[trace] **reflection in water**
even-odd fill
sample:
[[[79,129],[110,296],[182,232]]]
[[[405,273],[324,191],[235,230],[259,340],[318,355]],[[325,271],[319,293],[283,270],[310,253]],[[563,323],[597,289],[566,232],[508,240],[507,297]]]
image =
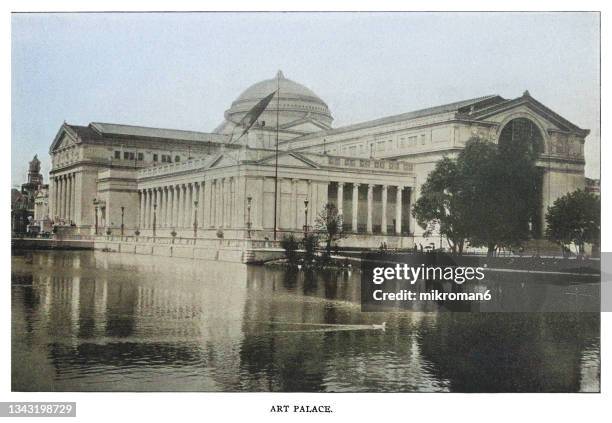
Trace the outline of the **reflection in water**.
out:
[[[194,391],[459,391],[463,392],[534,391],[599,391],[599,315],[595,313],[554,313],[528,314],[400,312],[364,313],[360,311],[360,271],[296,272],[238,264],[95,252],[34,252],[13,256],[12,281],[12,388],[21,391],[129,391],[133,390]],[[385,331],[372,326],[387,321]]]

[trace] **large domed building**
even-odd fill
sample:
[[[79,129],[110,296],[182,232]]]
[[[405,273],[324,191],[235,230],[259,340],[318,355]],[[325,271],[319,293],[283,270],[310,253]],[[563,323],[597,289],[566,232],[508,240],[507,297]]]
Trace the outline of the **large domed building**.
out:
[[[215,129],[215,133],[231,134],[248,112],[259,102],[272,93],[278,90],[279,95],[274,97],[254,125],[259,128],[265,130],[276,131],[277,113],[279,122],[280,138],[284,140],[324,130],[330,129],[333,119],[327,104],[312,90],[301,84],[286,78],[280,69],[275,77],[253,84],[241,93],[224,115],[225,121]]]
[[[457,154],[473,136],[495,142],[532,142],[539,155],[541,196],[540,213],[533,216],[536,229],[544,230],[546,208],[564,194],[584,186],[584,143],[589,131],[578,127],[533,98],[527,91],[519,98],[505,99],[498,95],[483,96],[340,127],[332,127],[333,118],[328,106],[313,90],[284,76],[280,70],[275,77],[255,83],[243,91],[224,113],[224,121],[211,133],[95,122],[82,126],[63,123],[51,145],[52,168],[50,174],[49,213],[53,222],[76,234],[109,235],[98,243],[104,248],[158,255],[178,255],[236,261],[254,260],[272,242],[289,233],[300,236],[315,225],[316,217],[327,204],[335,204],[344,222],[344,246],[378,247],[383,242],[390,247],[409,247],[432,242],[410,212],[426,179],[441,158]],[[259,115],[248,112],[273,93],[277,93]],[[171,246],[174,236],[203,239],[193,243]],[[124,242],[124,236],[143,235]],[[122,240],[108,240],[119,234]]]

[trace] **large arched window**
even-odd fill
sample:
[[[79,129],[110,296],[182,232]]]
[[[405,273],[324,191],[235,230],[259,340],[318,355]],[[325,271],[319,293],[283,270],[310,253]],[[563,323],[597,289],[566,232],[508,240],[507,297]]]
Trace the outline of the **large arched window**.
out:
[[[531,158],[536,158],[538,154],[544,152],[544,140],[540,130],[536,124],[529,119],[521,117],[513,119],[505,125],[500,134],[499,143],[501,150],[511,156],[527,153]]]

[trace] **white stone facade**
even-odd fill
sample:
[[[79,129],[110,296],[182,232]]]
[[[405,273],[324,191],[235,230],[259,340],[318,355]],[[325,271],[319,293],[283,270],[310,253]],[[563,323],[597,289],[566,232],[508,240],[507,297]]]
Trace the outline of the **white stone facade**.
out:
[[[335,203],[343,216],[345,231],[354,235],[352,239],[392,240],[399,245],[408,245],[423,232],[410,215],[410,209],[418,197],[419,189],[440,158],[457,154],[474,135],[498,143],[503,130],[521,118],[539,133],[543,144],[537,164],[543,170],[542,211],[562,194],[584,186],[584,141],[589,131],[577,127],[534,99],[527,92],[512,101],[493,95],[338,128],[331,128],[332,117],[325,103],[311,91],[279,74],[276,79],[263,81],[246,90],[225,114],[225,120],[213,134],[95,123],[85,127],[63,124],[50,149],[53,161],[50,177],[50,215],[56,223],[74,223],[77,232],[87,234],[123,231],[124,235],[168,236],[237,239],[273,239],[275,225],[278,234],[303,231],[307,214],[307,229],[315,224],[316,215],[328,201]],[[273,101],[245,135],[241,120],[251,106],[276,86],[281,88],[280,97]],[[279,142],[278,167],[275,151],[277,135]],[[278,134],[276,130],[276,114],[280,117]]]

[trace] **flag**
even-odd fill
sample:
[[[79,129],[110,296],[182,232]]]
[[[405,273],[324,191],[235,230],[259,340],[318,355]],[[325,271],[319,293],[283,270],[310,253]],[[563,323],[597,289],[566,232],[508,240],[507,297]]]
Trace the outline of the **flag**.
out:
[[[250,109],[247,113],[241,120],[238,125],[243,127],[244,129],[242,133],[239,138],[240,138],[249,130],[266,108],[276,93],[278,91],[274,91],[264,98],[257,103],[254,107]]]

